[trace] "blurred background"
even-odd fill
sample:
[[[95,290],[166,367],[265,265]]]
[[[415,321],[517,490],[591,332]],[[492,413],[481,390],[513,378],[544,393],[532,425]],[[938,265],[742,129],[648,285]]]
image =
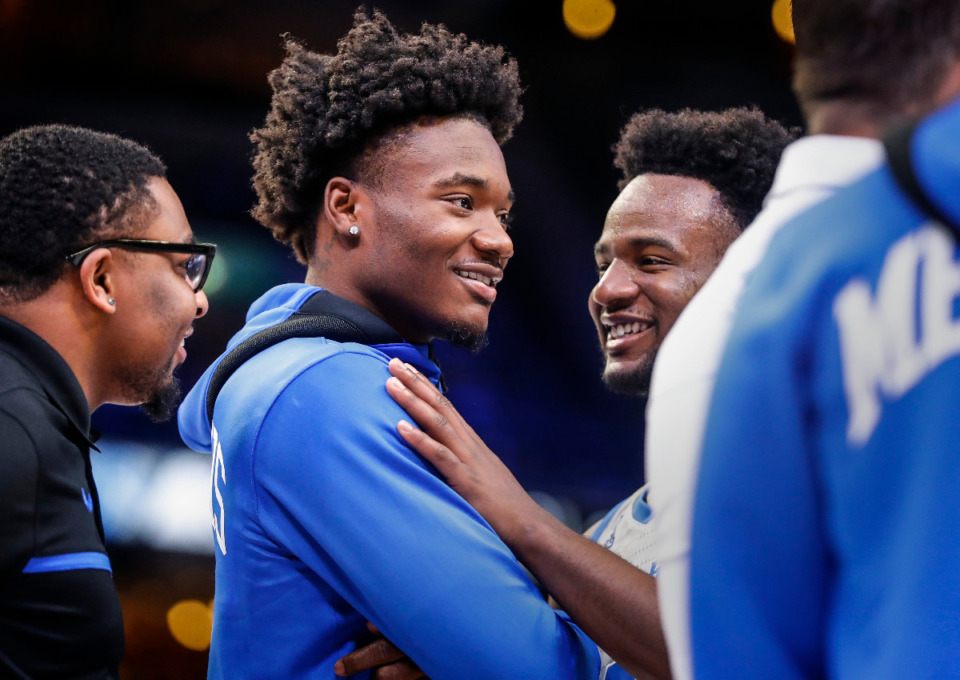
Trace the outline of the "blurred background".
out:
[[[643,482],[643,402],[607,393],[600,382],[601,358],[585,301],[596,279],[592,250],[619,180],[610,149],[629,116],[642,109],[721,108],[753,104],[788,126],[803,124],[789,87],[792,44],[773,26],[774,0],[643,2],[639,0],[568,0],[566,21],[563,0],[382,0],[375,2],[401,30],[416,30],[421,22],[442,23],[479,41],[504,45],[518,61],[525,86],[525,120],[503,149],[517,200],[512,235],[516,250],[491,318],[489,347],[476,355],[437,344],[454,403],[535,496],[573,528],[582,529]],[[334,52],[337,38],[349,29],[357,0],[0,0],[0,136],[27,125],[61,122],[118,133],[146,144],[163,158],[199,240],[216,242],[221,248],[206,288],[212,308],[189,340],[181,380],[188,389],[242,323],[247,306],[271,285],[303,279],[304,269],[247,214],[252,204],[249,131],[261,124],[270,102],[266,74],[282,60],[281,35],[288,32],[319,52]],[[115,573],[125,612],[128,650],[123,673],[127,680],[205,677],[213,567],[209,512],[209,457],[184,449],[173,423],[153,425],[135,409],[103,406],[93,418],[104,436],[94,462]]]

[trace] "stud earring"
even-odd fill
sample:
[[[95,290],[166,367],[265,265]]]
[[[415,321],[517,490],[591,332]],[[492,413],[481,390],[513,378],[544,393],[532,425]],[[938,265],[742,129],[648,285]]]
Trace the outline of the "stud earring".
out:
[[[108,298],[107,302],[108,302],[109,305],[114,306],[115,304],[115,300],[112,298]]]
[[[355,237],[358,236],[359,232],[359,227],[356,225],[352,225],[348,230],[350,235]]]

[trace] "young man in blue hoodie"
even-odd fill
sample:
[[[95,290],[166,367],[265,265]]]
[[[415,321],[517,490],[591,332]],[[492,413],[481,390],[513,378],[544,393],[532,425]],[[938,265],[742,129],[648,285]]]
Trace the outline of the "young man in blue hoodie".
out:
[[[320,337],[294,337],[261,351],[235,369],[208,410],[209,389],[222,359],[209,369],[179,409],[180,434],[192,448],[213,453],[213,521],[217,562],[210,678],[334,678],[334,662],[369,637],[367,620],[397,642],[431,678],[596,678],[600,672],[597,647],[563,614],[551,609],[516,559],[488,525],[407,446],[394,427],[404,413],[385,392],[389,359],[401,357],[438,383],[441,375],[428,346],[436,338],[473,348],[482,344],[497,285],[514,250],[507,230],[513,196],[500,147],[521,117],[517,66],[500,48],[478,45],[439,26],[424,25],[419,34],[400,35],[381,13],[359,14],[335,55],[318,55],[291,41],[284,64],[272,74],[273,104],[264,127],[254,132],[257,205],[253,214],[307,264],[306,283],[277,286],[251,305],[246,325],[230,343],[230,350],[259,332],[315,313],[337,317],[338,329]]]

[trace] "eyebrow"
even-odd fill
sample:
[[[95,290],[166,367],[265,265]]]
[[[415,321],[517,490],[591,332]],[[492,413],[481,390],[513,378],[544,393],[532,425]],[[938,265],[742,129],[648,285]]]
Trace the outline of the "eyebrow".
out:
[[[435,182],[434,186],[441,188],[452,187],[466,185],[482,189],[489,189],[489,182],[484,178],[459,172],[457,172],[449,178],[442,179]],[[511,202],[515,202],[515,192],[511,189],[508,194],[508,198]]]
[[[674,244],[668,240],[658,237],[651,237],[640,236],[630,239],[627,245],[630,250],[641,250],[647,247],[659,247],[674,253],[678,252]],[[610,245],[599,240],[594,247],[594,251],[595,255],[603,254],[610,249]]]

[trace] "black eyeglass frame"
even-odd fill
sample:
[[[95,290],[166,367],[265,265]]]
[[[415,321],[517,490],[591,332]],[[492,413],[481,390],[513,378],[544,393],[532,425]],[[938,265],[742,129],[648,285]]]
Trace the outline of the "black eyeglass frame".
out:
[[[120,238],[102,241],[84,248],[65,257],[68,262],[78,267],[87,256],[96,249],[115,247],[147,252],[169,252],[183,254],[200,254],[205,256],[204,263],[204,269],[198,282],[194,287],[195,293],[200,291],[208,277],[217,248],[216,244],[208,243],[181,243],[152,240]]]

